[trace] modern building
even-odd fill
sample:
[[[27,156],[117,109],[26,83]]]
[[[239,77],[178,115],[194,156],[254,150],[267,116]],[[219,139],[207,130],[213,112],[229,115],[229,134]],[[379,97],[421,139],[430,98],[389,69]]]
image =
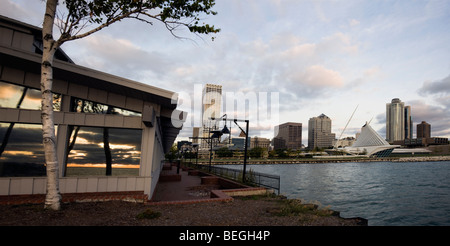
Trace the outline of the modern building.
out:
[[[290,149],[297,150],[301,149],[302,145],[302,123],[288,122],[283,124],[282,124],[275,127],[275,132],[277,140],[279,143],[278,139],[280,139],[284,140],[284,148]],[[281,141],[282,144],[283,142],[283,141]]]
[[[394,149],[400,147],[400,145],[391,145],[384,139],[367,123],[361,128],[361,133],[351,147],[346,147],[338,150],[343,150],[343,152],[353,155],[362,155],[370,157],[386,157],[390,155]]]
[[[394,98],[391,102],[386,104],[386,139],[388,142],[392,142],[407,139],[411,139],[413,136],[413,124],[411,114],[411,110],[410,106],[405,106],[403,102],[399,98]]]
[[[272,143],[273,147],[275,150],[280,149],[286,149],[286,141],[283,139],[279,137],[276,137],[272,139]]]
[[[210,84],[206,84],[203,89],[202,94],[202,136],[203,138],[200,145],[200,148],[210,148],[210,144],[208,139],[206,139],[210,137],[210,131],[218,130],[219,125],[219,121],[210,119],[217,119],[221,117],[222,88],[221,85]]]
[[[405,139],[412,139],[413,137],[413,124],[411,112],[411,107],[409,106],[405,106]]]
[[[416,137],[419,138],[431,138],[431,125],[425,121],[423,121],[419,124],[417,124],[417,130]]]
[[[180,119],[172,119],[172,115],[183,115],[172,102],[173,92],[112,75],[74,64],[64,51],[59,48],[54,62],[53,103],[59,173],[60,191],[63,196],[68,193],[125,192],[141,192],[151,198],[157,184],[165,154],[169,151],[182,126]],[[0,15],[0,140],[1,144],[0,163],[0,196],[46,194],[46,169],[42,141],[40,76],[42,47],[42,29]]]
[[[332,120],[327,116],[323,114],[317,117],[310,118],[308,124],[308,149],[321,148],[327,148],[333,145],[333,140],[335,140],[335,134],[331,132]]]

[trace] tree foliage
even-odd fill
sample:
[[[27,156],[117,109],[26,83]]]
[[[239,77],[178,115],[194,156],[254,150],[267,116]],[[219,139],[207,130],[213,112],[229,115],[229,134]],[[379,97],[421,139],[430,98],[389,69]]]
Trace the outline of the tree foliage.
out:
[[[174,30],[180,27],[185,27],[191,32],[201,34],[217,33],[221,30],[201,21],[202,15],[215,15],[218,13],[211,10],[215,4],[215,0],[93,0],[89,1],[83,0],[66,0],[62,2],[68,10],[67,16],[62,16],[57,23],[61,33],[60,43],[67,41],[82,38],[100,30],[114,23],[127,18],[134,19],[153,25],[154,21],[162,22],[171,33],[175,36]],[[92,25],[96,26],[86,30],[86,27]]]
[[[214,152],[216,153],[218,157],[232,157],[233,155],[233,151],[231,150],[227,147],[223,147],[219,149]]]
[[[249,156],[253,158],[259,158],[263,157],[264,152],[264,148],[260,147],[256,147],[252,148],[249,152]]]

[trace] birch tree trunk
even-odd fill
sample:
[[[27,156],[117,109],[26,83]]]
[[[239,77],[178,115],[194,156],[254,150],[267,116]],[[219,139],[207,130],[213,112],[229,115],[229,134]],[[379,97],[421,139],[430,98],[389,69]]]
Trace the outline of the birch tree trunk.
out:
[[[59,45],[53,38],[53,26],[56,12],[57,0],[47,0],[43,26],[43,51],[41,69],[41,79],[40,83],[42,96],[42,100],[41,104],[42,108],[41,116],[42,120],[43,142],[47,175],[47,191],[45,201],[45,208],[55,210],[60,210],[60,205],[61,197],[59,189],[59,164],[56,149],[56,142],[53,112],[53,96],[51,90],[52,90],[53,76],[53,63],[54,55]]]

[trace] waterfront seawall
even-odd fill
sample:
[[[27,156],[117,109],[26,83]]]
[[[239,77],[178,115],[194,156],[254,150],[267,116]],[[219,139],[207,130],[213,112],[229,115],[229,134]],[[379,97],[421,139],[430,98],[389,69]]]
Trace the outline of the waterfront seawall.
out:
[[[252,164],[304,164],[337,163],[360,162],[427,162],[446,161],[450,161],[450,156],[421,156],[419,157],[403,157],[381,158],[354,158],[356,159],[348,158],[324,158],[302,159],[285,159],[281,160],[275,159],[263,159],[253,160],[251,159],[247,160],[247,164],[251,165]],[[224,159],[220,160],[215,160],[210,163],[213,165],[236,165],[243,164],[243,160],[229,160]],[[198,164],[209,165],[209,161],[198,161]]]

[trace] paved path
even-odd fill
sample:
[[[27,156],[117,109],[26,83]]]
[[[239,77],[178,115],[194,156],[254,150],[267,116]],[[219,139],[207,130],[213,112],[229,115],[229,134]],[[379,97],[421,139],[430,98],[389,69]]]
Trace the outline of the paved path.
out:
[[[153,196],[152,201],[170,201],[189,200],[210,199],[210,192],[211,188],[217,189],[217,187],[213,187],[206,185],[201,185],[201,176],[196,176],[188,175],[188,171],[183,171],[180,167],[179,172],[180,177],[181,175],[181,181],[172,181],[158,182],[155,192]],[[161,175],[177,175],[177,167],[172,165],[171,170],[163,170]]]

